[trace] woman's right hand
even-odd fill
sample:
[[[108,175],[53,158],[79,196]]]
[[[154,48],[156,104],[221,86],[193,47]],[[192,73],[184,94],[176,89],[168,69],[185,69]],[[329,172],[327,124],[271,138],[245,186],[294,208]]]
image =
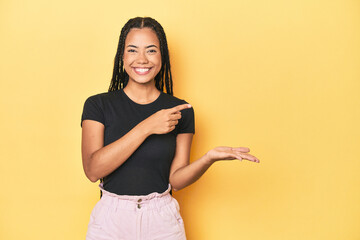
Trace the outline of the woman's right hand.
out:
[[[160,110],[153,114],[149,117],[144,120],[143,123],[150,132],[150,134],[165,134],[170,132],[175,129],[175,127],[178,123],[178,121],[181,117],[181,113],[180,111],[184,109],[191,108],[191,104],[182,104],[172,108]]]

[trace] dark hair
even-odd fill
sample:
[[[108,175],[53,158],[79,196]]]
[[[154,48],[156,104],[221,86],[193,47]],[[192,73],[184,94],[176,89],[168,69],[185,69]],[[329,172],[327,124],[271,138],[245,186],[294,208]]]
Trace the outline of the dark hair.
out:
[[[149,28],[153,30],[156,34],[158,38],[160,43],[160,47],[162,62],[161,70],[159,72],[155,77],[155,85],[158,90],[164,92],[164,86],[165,84],[167,94],[173,95],[173,88],[172,77],[170,67],[170,60],[169,55],[168,46],[165,33],[162,27],[156,20],[149,17],[137,17],[129,20],[124,26],[121,31],[116,55],[114,61],[114,66],[112,79],[108,90],[109,92],[118,90],[123,88],[128,84],[129,76],[124,69],[123,64],[123,58],[125,41],[127,36],[129,32],[132,28]]]

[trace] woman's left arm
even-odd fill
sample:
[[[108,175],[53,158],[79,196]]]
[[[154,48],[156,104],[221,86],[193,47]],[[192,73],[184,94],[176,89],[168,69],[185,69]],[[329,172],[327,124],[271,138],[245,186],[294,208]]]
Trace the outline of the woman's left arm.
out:
[[[249,154],[249,148],[243,147],[231,148],[233,147],[217,147],[209,151],[199,159],[195,161],[190,164],[190,152],[193,135],[192,133],[182,133],[177,135],[176,142],[176,149],[175,154],[170,170],[170,175],[169,180],[172,187],[175,192],[193,183],[199,179],[214,162],[221,160],[232,160],[234,159],[243,160],[243,159],[259,163],[259,159]]]

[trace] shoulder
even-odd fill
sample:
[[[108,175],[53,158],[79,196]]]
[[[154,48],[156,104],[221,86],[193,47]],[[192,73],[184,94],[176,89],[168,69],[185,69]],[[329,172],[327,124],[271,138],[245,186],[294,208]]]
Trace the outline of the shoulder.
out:
[[[95,105],[101,108],[105,107],[107,105],[120,97],[118,91],[113,91],[111,92],[104,92],[95,94],[90,96],[86,99],[84,104],[87,105]]]
[[[93,120],[100,122],[105,125],[106,121],[106,117],[108,113],[108,110],[112,103],[117,99],[119,95],[116,90],[112,92],[104,92],[89,96],[85,101],[83,109],[82,118],[81,122],[86,119]]]
[[[110,92],[104,92],[92,95],[87,98],[86,101],[88,100],[93,101],[105,101],[110,100],[117,97],[118,95],[118,91],[114,91]]]
[[[164,98],[163,99],[168,102],[175,106],[178,105],[188,103],[190,103],[186,101],[186,100],[178,98],[178,97],[165,93],[163,93]]]

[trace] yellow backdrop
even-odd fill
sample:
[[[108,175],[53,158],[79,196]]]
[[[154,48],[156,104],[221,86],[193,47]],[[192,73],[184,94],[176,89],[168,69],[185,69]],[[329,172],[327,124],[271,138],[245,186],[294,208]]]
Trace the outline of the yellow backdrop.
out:
[[[0,239],[84,239],[91,210],[99,198],[99,188],[86,179],[82,169],[80,149],[81,136],[80,119],[84,101],[90,95],[107,91],[112,73],[113,61],[121,28],[129,18],[137,16],[151,16],[162,24],[168,36],[176,96],[193,104],[196,118],[196,129],[191,156],[193,162],[211,148],[221,145],[249,147],[262,163],[227,161],[215,163],[196,184],[173,194],[179,200],[189,240],[235,240],[239,239],[264,240],[301,240],[305,239],[348,240],[360,239],[360,173],[360,126],[360,4],[358,0],[238,1],[190,0],[180,1],[89,1],[1,0],[0,5],[0,78],[1,136],[0,171],[2,182],[0,193]]]

